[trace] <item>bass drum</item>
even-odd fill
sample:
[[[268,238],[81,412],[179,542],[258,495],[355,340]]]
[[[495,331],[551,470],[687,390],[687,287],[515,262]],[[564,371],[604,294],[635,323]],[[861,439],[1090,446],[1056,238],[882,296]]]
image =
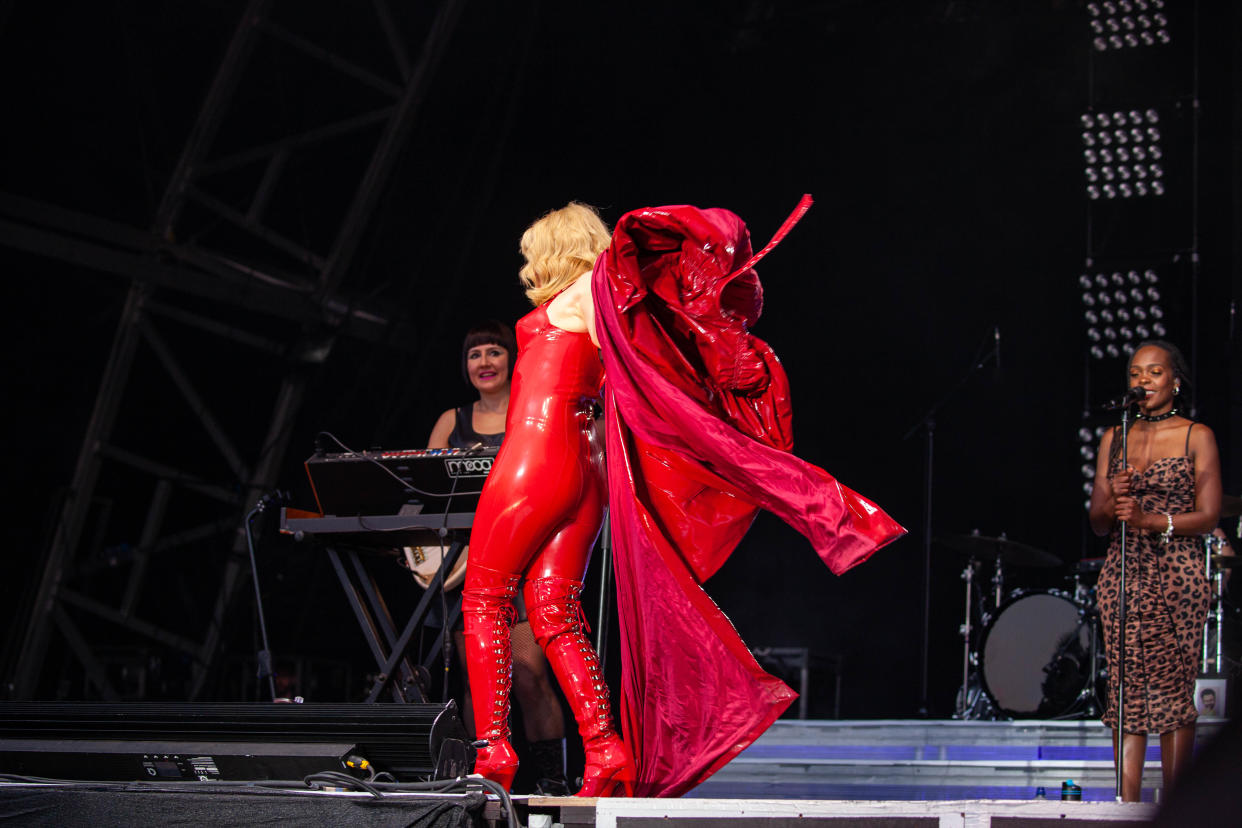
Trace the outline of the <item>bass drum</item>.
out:
[[[1079,713],[1090,715],[1098,709],[1090,691],[1097,652],[1094,615],[1058,589],[1041,591],[1018,591],[1012,594],[986,626],[981,653],[980,673],[984,689],[997,710],[1012,718],[1063,718]]]

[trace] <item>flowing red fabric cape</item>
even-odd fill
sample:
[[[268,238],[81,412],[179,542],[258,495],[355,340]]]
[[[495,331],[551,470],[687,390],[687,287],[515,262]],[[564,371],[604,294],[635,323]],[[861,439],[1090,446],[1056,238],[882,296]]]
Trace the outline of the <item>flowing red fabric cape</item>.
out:
[[[622,655],[621,722],[638,764],[637,796],[678,796],[702,782],[755,740],[797,696],[787,685],[761,669],[728,619],[700,587],[730,555],[760,507],[771,510],[807,537],[831,570],[839,575],[906,531],[875,505],[838,483],[829,473],[792,455],[791,416],[787,378],[772,349],[748,332],[762,309],[762,293],[745,224],[728,210],[673,206],[632,211],[621,218],[592,275],[597,327],[606,373],[607,462]]]

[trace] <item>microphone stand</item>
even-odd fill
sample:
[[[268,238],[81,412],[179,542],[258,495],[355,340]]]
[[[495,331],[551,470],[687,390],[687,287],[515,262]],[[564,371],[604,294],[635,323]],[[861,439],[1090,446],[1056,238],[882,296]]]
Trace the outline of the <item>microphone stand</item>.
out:
[[[266,678],[271,701],[275,701],[276,697],[273,663],[265,620],[253,535],[252,522],[255,517],[269,507],[282,501],[285,497],[283,492],[277,491],[261,497],[251,511],[245,516],[244,525],[250,559],[252,579],[255,592],[255,606],[260,633],[261,649],[257,654],[257,679],[261,681]]]
[[[1117,648],[1118,655],[1117,719],[1116,782],[1115,798],[1118,802],[1122,801],[1123,795],[1124,759],[1124,709],[1125,635],[1127,608],[1125,584],[1126,576],[1127,543],[1128,527],[1127,521],[1120,521],[1120,573],[1119,580]],[[1121,457],[1123,470],[1128,467],[1128,448],[1129,406],[1122,408],[1121,427]]]
[[[923,539],[924,555],[922,640],[919,715],[925,717],[929,714],[928,697],[930,603],[932,509],[934,441],[937,413],[966,385],[973,376],[990,362],[999,362],[999,337],[990,332],[985,341],[994,340],[993,348],[980,356],[978,351],[971,365],[959,381],[928,410],[924,416],[907,430],[901,440],[906,441],[922,428],[925,436],[925,453]]]

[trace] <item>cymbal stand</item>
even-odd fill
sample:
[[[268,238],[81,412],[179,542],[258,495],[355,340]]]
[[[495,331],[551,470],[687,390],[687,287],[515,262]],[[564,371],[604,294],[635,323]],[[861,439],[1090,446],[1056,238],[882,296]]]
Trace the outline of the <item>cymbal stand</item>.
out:
[[[1214,568],[1212,564],[1213,555],[1218,553],[1224,545],[1224,540],[1208,533],[1204,538],[1205,544],[1205,571],[1210,583],[1214,583],[1215,589],[1214,608],[1205,619],[1201,668],[1202,673],[1222,673],[1222,635],[1224,615],[1224,569],[1220,567]],[[1215,630],[1215,644],[1212,648],[1209,632]]]
[[[1080,571],[1075,571],[1073,577],[1073,601],[1080,606],[1087,606],[1090,596],[1090,590],[1083,580],[1083,573]]]
[[[992,361],[999,377],[999,327],[989,333],[977,351],[970,367],[954,386],[947,391],[902,437],[903,442],[922,430],[925,436],[924,500],[923,529],[923,608],[920,677],[920,715],[927,716],[929,711],[929,676],[930,642],[932,514],[934,440],[937,413],[966,385],[968,381],[988,363]]]
[[[964,719],[972,705],[970,698],[971,637],[972,629],[972,606],[974,598],[973,591],[974,579],[980,564],[973,556],[968,562],[960,577],[965,583],[964,623],[958,628],[963,640],[963,672],[962,687],[959,697],[956,717]]]
[[[994,595],[992,606],[994,610],[999,610],[1003,602],[1004,590],[1004,577],[1003,558],[999,553],[996,557],[992,580]],[[1004,533],[1000,537],[1005,538]]]

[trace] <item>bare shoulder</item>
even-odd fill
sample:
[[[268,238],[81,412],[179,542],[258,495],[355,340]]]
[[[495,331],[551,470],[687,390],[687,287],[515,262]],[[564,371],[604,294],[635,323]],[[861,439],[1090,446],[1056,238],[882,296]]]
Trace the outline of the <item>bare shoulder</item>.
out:
[[[1107,428],[1103,433],[1100,439],[1099,450],[1101,454],[1105,453],[1109,451],[1113,442],[1114,432],[1114,428]]]
[[[584,301],[589,304],[591,300],[592,271],[586,271],[577,278],[566,290],[563,295],[568,295],[572,303],[580,306]]]
[[[456,410],[451,408],[442,413],[435,423],[427,443],[427,448],[448,448],[448,439],[456,424]]]
[[[1213,430],[1205,424],[1196,421],[1190,427],[1189,443],[1193,452],[1197,454],[1202,451],[1209,451],[1213,453],[1217,452],[1217,444]]]
[[[577,278],[548,304],[547,315],[552,324],[562,329],[577,332],[588,331],[593,313],[591,293],[591,272],[587,271]]]

